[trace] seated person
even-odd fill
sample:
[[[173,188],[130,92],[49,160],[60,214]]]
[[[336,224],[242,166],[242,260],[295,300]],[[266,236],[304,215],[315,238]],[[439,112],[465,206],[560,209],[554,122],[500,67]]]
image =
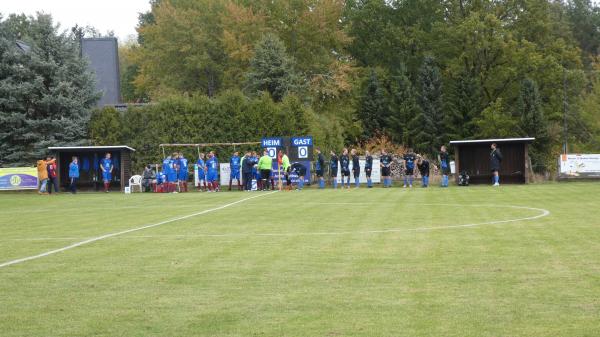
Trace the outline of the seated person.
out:
[[[154,189],[154,188],[156,184],[156,177],[155,173],[150,164],[149,163],[144,170],[142,177],[142,185],[144,189],[145,192],[147,192]]]

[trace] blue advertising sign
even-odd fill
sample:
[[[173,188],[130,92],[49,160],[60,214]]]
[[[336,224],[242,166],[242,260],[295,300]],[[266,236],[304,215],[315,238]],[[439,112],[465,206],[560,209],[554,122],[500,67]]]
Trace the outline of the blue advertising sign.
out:
[[[292,137],[291,140],[291,145],[296,147],[305,146],[313,146],[313,140],[312,136],[305,136],[303,137]]]
[[[28,167],[21,167],[19,168],[0,168],[0,190],[10,190],[33,189],[37,189],[38,185],[37,169]]]
[[[277,161],[274,161],[271,175],[274,179],[275,183],[278,183],[280,179],[281,179],[285,185],[285,177],[282,166],[280,167],[278,172],[278,166]],[[304,183],[309,185],[311,174],[311,166],[312,166],[310,161],[299,161],[299,163],[306,167],[306,174],[304,177]],[[298,180],[298,176],[294,171],[290,175],[291,180],[293,184],[297,184]]]

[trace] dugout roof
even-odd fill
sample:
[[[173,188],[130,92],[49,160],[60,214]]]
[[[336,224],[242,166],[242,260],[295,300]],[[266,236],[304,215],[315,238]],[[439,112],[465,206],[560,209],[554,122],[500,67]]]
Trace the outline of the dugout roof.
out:
[[[48,147],[49,150],[54,151],[82,151],[80,152],[87,151],[97,151],[120,150],[127,150],[133,152],[137,151],[129,146],[121,145],[117,145],[115,146],[77,146],[55,147]]]

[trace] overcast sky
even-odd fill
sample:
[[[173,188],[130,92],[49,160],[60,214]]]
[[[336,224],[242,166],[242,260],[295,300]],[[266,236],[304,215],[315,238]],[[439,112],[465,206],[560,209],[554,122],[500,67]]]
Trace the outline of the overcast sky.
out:
[[[33,15],[39,11],[47,14],[51,14],[56,23],[60,23],[60,30],[68,29],[76,24],[83,26],[89,25],[95,27],[103,34],[110,30],[114,31],[117,37],[122,41],[126,39],[131,35],[136,35],[135,27],[138,21],[138,13],[150,10],[149,0],[0,0],[0,12],[4,18],[9,14],[14,13],[24,13],[27,15]]]

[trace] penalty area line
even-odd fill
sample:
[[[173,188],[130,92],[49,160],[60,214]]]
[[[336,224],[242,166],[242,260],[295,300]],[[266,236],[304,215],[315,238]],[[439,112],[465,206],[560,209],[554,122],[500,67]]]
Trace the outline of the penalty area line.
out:
[[[155,227],[174,222],[190,218],[220,210],[242,203],[249,200],[269,195],[279,191],[274,191],[267,193],[253,196],[242,199],[217,207],[190,214],[183,216],[170,219],[156,223],[117,232],[107,234],[87,239],[67,246],[42,253],[1,263],[0,264],[0,268],[6,267],[12,265],[21,263],[32,260],[37,259],[65,251],[81,246],[105,239],[122,235],[146,229]]]

